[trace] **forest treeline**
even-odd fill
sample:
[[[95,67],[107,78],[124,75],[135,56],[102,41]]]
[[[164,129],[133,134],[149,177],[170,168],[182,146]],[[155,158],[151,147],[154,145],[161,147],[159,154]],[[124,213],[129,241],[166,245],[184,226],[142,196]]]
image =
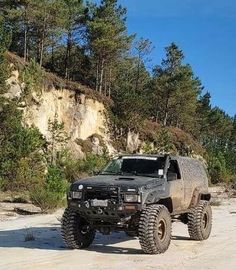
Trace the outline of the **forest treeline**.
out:
[[[160,63],[155,63],[150,69],[150,59],[154,46],[150,40],[143,38],[138,38],[136,34],[129,34],[126,21],[127,9],[119,5],[117,0],[103,0],[98,4],[77,0],[6,0],[1,5],[1,69],[4,70],[4,50],[9,50],[20,56],[27,62],[36,61],[41,68],[57,74],[67,80],[77,81],[87,85],[102,95],[112,99],[111,116],[115,137],[124,136],[130,131],[139,132],[146,121],[159,124],[162,128],[175,127],[189,133],[205,150],[204,156],[208,163],[209,172],[213,183],[224,181],[236,181],[236,117],[231,117],[221,109],[211,105],[211,93],[214,94],[214,89],[205,89],[200,80],[194,73],[190,64],[185,63],[183,51],[174,42],[165,47],[165,56]],[[163,135],[169,144],[169,136],[168,131]],[[4,72],[1,71],[0,76],[5,77]]]

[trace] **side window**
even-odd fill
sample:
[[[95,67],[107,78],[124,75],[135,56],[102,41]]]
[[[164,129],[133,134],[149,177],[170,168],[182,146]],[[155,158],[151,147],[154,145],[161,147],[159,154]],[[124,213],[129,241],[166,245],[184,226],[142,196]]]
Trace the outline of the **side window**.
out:
[[[170,176],[174,174],[178,175],[177,176],[177,179],[181,179],[181,176],[178,164],[176,160],[170,160],[170,166],[168,170],[168,175]]]

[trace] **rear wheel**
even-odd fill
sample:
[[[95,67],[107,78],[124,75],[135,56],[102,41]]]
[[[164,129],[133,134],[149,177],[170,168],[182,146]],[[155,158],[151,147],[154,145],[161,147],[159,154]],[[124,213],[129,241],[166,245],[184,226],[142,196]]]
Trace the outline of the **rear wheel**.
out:
[[[188,228],[189,234],[191,239],[201,241],[206,239],[210,236],[212,225],[212,212],[210,204],[208,201],[201,200],[197,206],[188,214]]]
[[[62,220],[61,230],[61,234],[65,244],[68,248],[75,249],[81,249],[86,248],[91,245],[95,237],[95,230],[90,227],[90,226],[86,220],[79,216],[79,214],[75,211],[73,209],[67,208],[64,213]]]
[[[164,253],[168,249],[171,239],[171,219],[170,214],[167,208],[163,205],[150,205],[146,209],[142,211],[140,218],[139,227],[139,238],[140,244],[144,252],[148,254],[155,254]]]

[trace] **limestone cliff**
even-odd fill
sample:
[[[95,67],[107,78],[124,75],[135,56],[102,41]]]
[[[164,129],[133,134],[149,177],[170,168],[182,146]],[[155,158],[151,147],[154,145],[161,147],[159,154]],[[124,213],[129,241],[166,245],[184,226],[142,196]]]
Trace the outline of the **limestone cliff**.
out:
[[[58,121],[64,124],[64,129],[70,138],[68,146],[75,156],[79,157],[84,156],[81,147],[78,143],[78,141],[90,139],[94,151],[99,152],[100,143],[98,137],[100,138],[110,154],[114,153],[115,151],[110,142],[110,136],[108,126],[107,111],[103,103],[89,97],[82,93],[79,93],[75,90],[69,90],[64,88],[58,89],[51,85],[50,89],[42,89],[40,93],[32,92],[32,99],[29,105],[23,101],[23,120],[25,125],[30,126],[35,125],[47,140],[49,136],[48,126],[49,120],[53,121],[56,115]],[[17,70],[13,70],[11,76],[7,81],[9,87],[9,91],[5,96],[10,99],[20,99],[20,98],[24,92],[25,87],[24,83],[19,80],[19,73]]]

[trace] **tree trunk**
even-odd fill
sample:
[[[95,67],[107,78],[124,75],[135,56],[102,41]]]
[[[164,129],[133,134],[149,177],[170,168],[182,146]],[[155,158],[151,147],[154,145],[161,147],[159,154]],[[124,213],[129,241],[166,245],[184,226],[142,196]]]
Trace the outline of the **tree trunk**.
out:
[[[112,76],[112,70],[110,67],[109,72],[109,82],[108,93],[109,99],[111,96],[111,90]]]
[[[141,58],[139,53],[138,61],[137,74],[136,80],[135,91],[136,93],[139,89],[139,84],[140,70],[140,64]]]
[[[96,67],[96,83],[95,87],[96,91],[98,91],[98,87],[99,77],[99,62],[97,62]]]
[[[99,86],[99,92],[102,93],[103,80],[104,70],[104,65],[105,61],[104,58],[102,58],[101,63],[100,73]]]
[[[39,64],[41,68],[43,63],[43,58],[44,44],[44,38],[42,38],[40,48],[40,61]]]
[[[158,121],[158,114],[159,112],[157,108],[156,112],[155,119],[156,124]]]
[[[24,62],[28,61],[27,60],[27,27],[25,24],[24,35]]]
[[[68,79],[70,78],[69,70],[70,64],[71,53],[72,41],[72,35],[71,30],[68,30],[67,41],[66,57],[65,60],[65,78]]]
[[[108,78],[107,74],[107,70],[105,70],[104,73],[104,94],[106,97],[107,93],[107,76]]]
[[[51,68],[54,73],[54,43],[52,43],[52,47],[51,56]]]
[[[163,126],[166,126],[167,125],[168,115],[169,111],[168,113],[169,101],[169,93],[166,101],[166,102],[164,114]]]
[[[44,45],[45,39],[46,23],[46,18],[44,18],[43,24],[43,28],[41,40],[40,49],[40,62],[39,64],[41,68],[43,64]]]

